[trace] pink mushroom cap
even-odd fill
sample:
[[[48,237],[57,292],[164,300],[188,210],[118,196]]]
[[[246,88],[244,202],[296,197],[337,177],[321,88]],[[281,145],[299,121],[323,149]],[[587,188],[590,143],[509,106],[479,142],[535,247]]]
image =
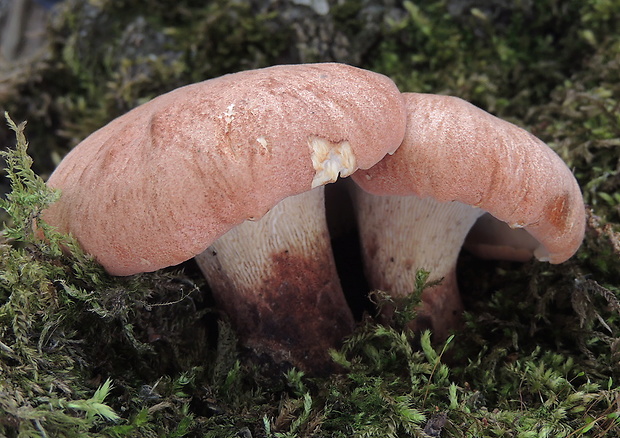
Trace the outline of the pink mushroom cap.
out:
[[[579,248],[585,232],[585,210],[580,189],[572,173],[554,151],[537,138],[521,128],[500,119],[459,98],[426,94],[404,93],[408,112],[407,131],[404,142],[396,152],[369,169],[356,172],[353,176],[356,183],[368,192],[377,195],[415,195],[421,198],[431,197],[440,202],[458,201],[483,210],[515,229],[522,228],[539,242],[533,254],[540,260],[558,264],[571,257]]]
[[[180,88],[158,97],[114,120],[85,139],[68,154],[49,179],[48,185],[62,190],[61,198],[43,214],[46,222],[74,235],[85,251],[93,255],[113,275],[125,275],[151,271],[180,263],[202,252],[221,235],[243,221],[259,218],[282,199],[348,175],[359,168],[368,168],[396,149],[404,137],[405,113],[402,96],[392,81],[385,76],[346,65],[328,63],[279,66],[232,74]]]

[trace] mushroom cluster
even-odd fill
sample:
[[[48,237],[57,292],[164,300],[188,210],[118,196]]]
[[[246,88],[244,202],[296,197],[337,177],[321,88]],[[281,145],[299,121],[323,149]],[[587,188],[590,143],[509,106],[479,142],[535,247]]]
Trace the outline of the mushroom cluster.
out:
[[[455,260],[470,228],[484,212],[518,230],[502,230],[510,239],[502,243],[495,234],[473,239],[466,245],[481,254],[497,258],[513,249],[512,258],[522,260],[534,256],[557,264],[576,252],[584,233],[584,208],[578,185],[564,163],[545,145],[525,131],[456,98],[401,92],[388,77],[346,65],[330,63],[280,66],[232,74],[177,89],[140,106],[93,133],[68,154],[47,182],[62,192],[61,198],[44,212],[44,221],[70,234],[113,275],[129,275],[157,270],[196,257],[216,300],[236,328],[242,344],[256,353],[318,373],[330,369],[328,351],[353,330],[354,320],[344,296],[335,265],[325,213],[324,185],[351,175],[356,184],[354,202],[367,278],[371,285],[401,298],[411,291],[416,270],[424,268],[443,283],[424,294],[420,317],[411,324],[413,328],[431,327],[440,338],[457,325],[461,308],[455,274]]]

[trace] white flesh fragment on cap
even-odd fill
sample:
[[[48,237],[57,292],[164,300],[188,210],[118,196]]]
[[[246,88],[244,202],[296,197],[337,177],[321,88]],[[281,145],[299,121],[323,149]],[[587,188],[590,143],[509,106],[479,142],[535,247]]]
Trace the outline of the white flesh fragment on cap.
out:
[[[313,179],[311,187],[315,188],[324,184],[336,181],[339,175],[343,177],[349,176],[357,169],[355,156],[349,143],[345,141],[338,143],[334,143],[322,138],[316,137],[312,137],[307,141],[312,152],[312,162],[316,173]]]

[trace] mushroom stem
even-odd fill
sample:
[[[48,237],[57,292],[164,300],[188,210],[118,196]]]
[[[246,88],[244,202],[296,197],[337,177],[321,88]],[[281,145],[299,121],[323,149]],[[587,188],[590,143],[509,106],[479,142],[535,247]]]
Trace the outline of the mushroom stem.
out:
[[[310,191],[284,199],[257,221],[246,221],[228,232],[195,258],[208,281],[218,305],[224,310],[237,330],[241,343],[259,355],[265,353],[272,356],[276,362],[288,362],[302,369],[315,372],[328,371],[332,367],[327,349],[337,347],[343,338],[353,330],[354,320],[345,299],[337,274],[324,212],[324,187],[320,186]]]
[[[416,196],[384,196],[372,195],[357,187],[354,197],[365,269],[371,287],[388,292],[397,302],[413,292],[417,271],[423,269],[430,272],[429,280],[442,282],[423,291],[421,307],[417,310],[418,316],[409,326],[415,330],[432,329],[436,340],[443,340],[449,335],[449,331],[459,325],[462,305],[456,280],[456,265],[459,252],[468,231],[483,211],[459,202],[440,202],[430,198],[420,198]],[[389,308],[383,316],[389,319],[391,312]]]

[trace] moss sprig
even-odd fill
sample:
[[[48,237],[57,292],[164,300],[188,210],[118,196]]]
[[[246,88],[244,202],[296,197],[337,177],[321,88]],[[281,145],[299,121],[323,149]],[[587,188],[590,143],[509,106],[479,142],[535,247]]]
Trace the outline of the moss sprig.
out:
[[[5,111],[5,117],[9,127],[15,133],[17,142],[13,150],[0,152],[6,163],[6,174],[11,186],[11,192],[7,194],[6,199],[0,199],[0,207],[7,212],[12,222],[11,226],[7,226],[1,231],[4,238],[31,244],[35,243],[35,226],[42,228],[44,233],[49,231],[49,227],[39,221],[42,210],[59,198],[59,192],[48,187],[41,178],[32,171],[32,159],[27,152],[28,145],[24,133],[26,122],[16,124]],[[58,250],[57,244],[54,249]]]

